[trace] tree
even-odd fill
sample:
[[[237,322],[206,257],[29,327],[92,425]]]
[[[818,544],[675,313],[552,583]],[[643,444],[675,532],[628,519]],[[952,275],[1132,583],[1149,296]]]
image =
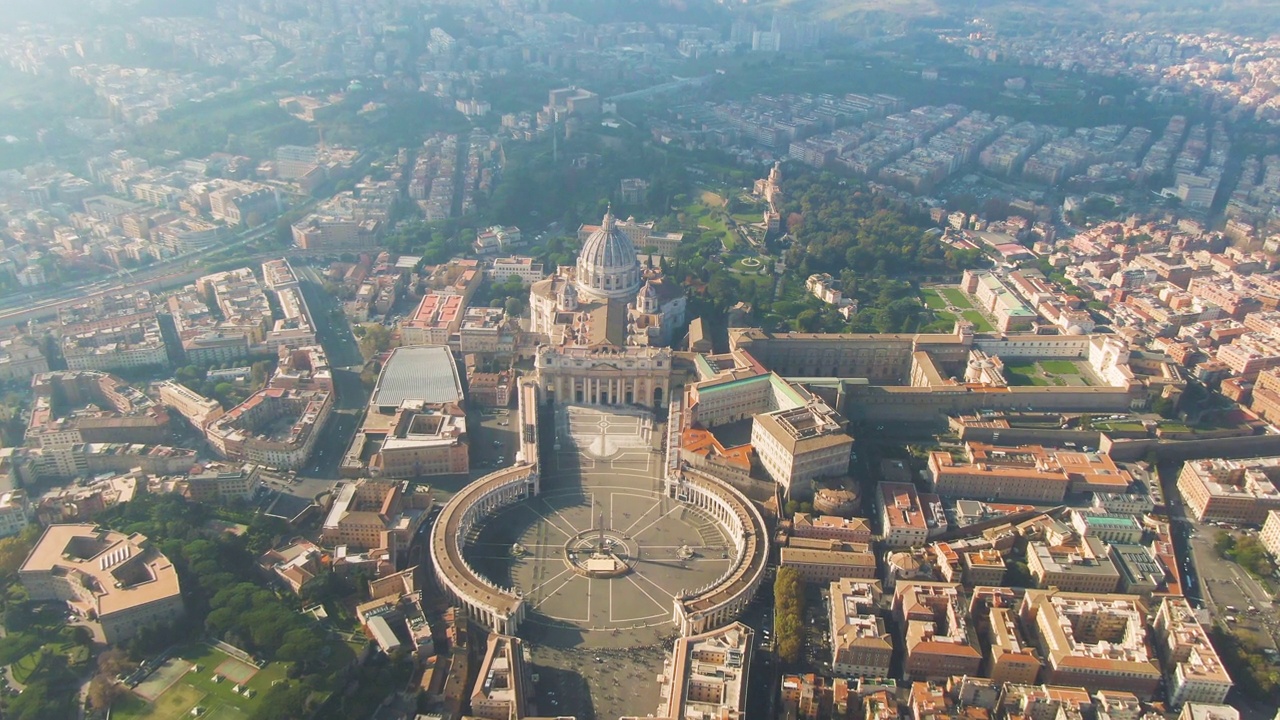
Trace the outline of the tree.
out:
[[[806,309],[798,314],[796,318],[796,325],[799,330],[806,332],[817,332],[821,329],[822,323],[822,319],[818,311],[811,309]]]
[[[310,693],[304,685],[293,682],[283,682],[270,688],[263,696],[260,704],[252,716],[252,720],[290,720],[294,718],[306,716],[305,710],[307,699]]]
[[[5,577],[13,576],[32,549],[39,537],[41,531],[39,526],[34,524],[26,527],[19,535],[6,538],[0,540],[0,576]]]
[[[1167,419],[1171,419],[1176,415],[1177,405],[1175,401],[1171,398],[1166,396],[1160,396],[1155,399],[1152,404],[1152,411]]]
[[[385,326],[375,323],[362,325],[364,332],[358,343],[362,354],[366,360],[374,358],[390,349],[391,341],[390,331]]]
[[[1231,553],[1235,547],[1235,537],[1228,532],[1219,532],[1214,541],[1214,547],[1219,556],[1225,559],[1229,559]]]
[[[112,648],[100,654],[97,660],[97,665],[100,673],[108,677],[112,677],[132,670],[134,666],[124,651],[118,648]]]
[[[93,709],[100,711],[105,711],[111,707],[114,702],[127,694],[123,686],[115,682],[112,676],[107,676],[103,674],[98,674],[91,679],[88,691],[88,702]]]
[[[24,691],[9,702],[5,717],[14,720],[63,720],[68,716],[71,694],[56,691],[46,682],[42,680],[27,685]]]

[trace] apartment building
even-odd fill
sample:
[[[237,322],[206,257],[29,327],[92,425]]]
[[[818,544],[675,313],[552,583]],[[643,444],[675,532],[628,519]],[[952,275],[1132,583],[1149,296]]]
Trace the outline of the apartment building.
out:
[[[1096,593],[1115,593],[1119,586],[1121,576],[1108,556],[1105,545],[1096,538],[1086,538],[1078,543],[1069,545],[1052,545],[1043,541],[1028,542],[1026,551],[1028,567],[1039,588],[1056,588],[1065,592]]]
[[[1022,626],[1028,630],[1045,663],[1044,681],[1057,685],[1083,686],[1091,691],[1118,690],[1132,692],[1144,699],[1151,699],[1160,683],[1161,673],[1146,640],[1146,609],[1136,596],[1100,593],[1073,593],[1053,589],[1047,590],[1027,589],[1019,609]]]
[[[925,544],[929,536],[929,529],[919,496],[913,484],[882,482],[878,488],[877,502],[880,511],[881,529],[881,538],[890,547],[911,547]]]
[[[830,632],[832,655],[832,672],[843,675],[879,678],[888,676],[893,648],[893,641],[879,614],[880,589],[878,582],[845,578],[830,582]]]
[[[248,463],[237,465],[222,463],[207,463],[188,474],[186,479],[187,495],[191,500],[198,502],[214,502],[249,501],[260,484],[260,466]]]
[[[826,515],[815,515],[808,513],[798,512],[792,518],[792,532],[795,537],[834,540],[853,543],[870,543],[872,539],[872,531],[865,518],[848,518]]]
[[[1248,379],[1256,378],[1262,371],[1280,366],[1280,341],[1269,335],[1253,332],[1247,332],[1238,337],[1233,342],[1219,346],[1215,358],[1225,364],[1235,375]]]
[[[76,451],[87,443],[161,443],[169,438],[169,414],[149,397],[114,375],[95,371],[57,371],[36,375],[31,379],[34,397],[25,437],[27,446],[40,449],[46,461],[48,473],[68,478],[86,471],[82,453]]]
[[[96,296],[82,302],[59,309],[59,328],[63,355],[70,370],[103,371],[144,367],[169,367],[169,358],[149,292],[141,290],[133,292]]]
[[[157,383],[156,388],[160,402],[167,407],[171,408],[187,419],[194,427],[200,429],[223,416],[225,412],[217,400],[205,397],[185,386],[171,380]]]
[[[1082,720],[1092,704],[1092,699],[1087,687],[1046,684],[1017,684],[1009,683],[1002,687],[994,710],[998,718],[1021,718],[1025,720]]]
[[[1280,511],[1276,510],[1268,510],[1259,538],[1262,543],[1269,553],[1275,558],[1280,559]]]
[[[975,631],[968,621],[960,596],[960,584],[904,580],[896,585],[893,607],[902,635],[900,639],[904,652],[904,675],[911,680],[944,680],[954,675],[978,675],[982,659]]]
[[[795,568],[803,581],[823,584],[842,578],[872,579],[876,576],[876,558],[869,545],[861,543],[851,543],[835,540],[793,537],[780,551],[780,566]]]
[[[30,521],[30,506],[24,490],[10,490],[0,493],[0,538],[9,537],[19,534],[26,528]]]
[[[1157,648],[1164,666],[1169,704],[1175,708],[1187,703],[1199,703],[1218,704],[1223,703],[1233,684],[1205,630],[1199,623],[1188,601],[1182,597],[1165,597],[1158,608],[1153,625]]]
[[[294,349],[282,346],[278,348],[279,363],[275,373],[264,388],[254,393],[222,416],[205,427],[206,438],[212,448],[225,459],[234,462],[246,462],[278,469],[298,469],[308,459],[334,406],[333,380],[327,359],[321,347],[313,346]]]
[[[714,717],[723,720],[747,720],[747,679],[750,673],[755,631],[741,623],[735,622],[721,628],[697,635],[678,638],[660,676],[660,702],[654,716],[664,718]]]
[[[389,549],[393,552],[406,549],[434,503],[428,488],[412,486],[408,481],[366,480],[345,483],[339,490],[322,525],[322,542],[329,547],[345,546],[357,550]]]
[[[1260,372],[1257,376],[1252,391],[1251,410],[1270,423],[1280,422],[1280,368],[1270,368]]]
[[[1036,683],[1043,668],[1043,663],[1037,651],[1024,637],[1017,623],[1017,613],[1014,608],[993,606],[988,608],[986,625],[989,648],[986,660],[986,670],[994,684],[1014,683],[1030,685]]]
[[[1272,479],[1280,473],[1280,457],[1239,460],[1215,459],[1192,460],[1185,463],[1178,477],[1177,487],[1187,508],[1198,522],[1219,521],[1233,523],[1261,525],[1265,522],[1269,511],[1280,509],[1280,493]]]

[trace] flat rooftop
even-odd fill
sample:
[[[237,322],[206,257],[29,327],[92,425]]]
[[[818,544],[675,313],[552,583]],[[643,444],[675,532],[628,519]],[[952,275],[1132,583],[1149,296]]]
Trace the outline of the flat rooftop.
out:
[[[50,574],[73,577],[78,584],[90,590],[94,600],[92,609],[101,617],[180,595],[179,582],[175,568],[164,556],[150,546],[146,537],[137,534],[127,535],[103,529],[91,524],[54,524],[47,528],[19,570],[20,575]]]

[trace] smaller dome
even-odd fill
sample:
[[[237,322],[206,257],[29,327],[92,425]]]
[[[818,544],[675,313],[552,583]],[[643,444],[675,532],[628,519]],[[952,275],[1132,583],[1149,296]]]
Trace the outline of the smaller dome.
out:
[[[639,297],[643,299],[653,298],[657,298],[657,292],[652,282],[646,282],[639,292]]]

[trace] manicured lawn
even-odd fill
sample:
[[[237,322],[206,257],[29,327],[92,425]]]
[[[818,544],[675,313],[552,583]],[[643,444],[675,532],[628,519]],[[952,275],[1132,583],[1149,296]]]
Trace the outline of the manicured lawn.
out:
[[[1066,360],[1043,360],[1039,362],[1042,369],[1047,373],[1064,375],[1076,375],[1080,374],[1080,370],[1074,362]]]
[[[772,289],[773,285],[773,278],[771,274],[766,273],[764,274],[743,274],[737,276],[741,283],[754,283],[761,286],[766,289]]]
[[[926,288],[921,291],[921,296],[927,308],[934,310],[943,309],[947,307],[946,301],[939,295],[938,291],[931,288]]]
[[[962,291],[957,288],[941,288],[937,291],[956,307],[964,309],[974,308],[972,303]]]
[[[21,658],[11,666],[12,675],[17,682],[26,684],[39,667],[45,658],[46,648],[42,648]]]
[[[970,309],[962,312],[963,317],[973,324],[976,332],[993,332],[995,328],[979,311]]]
[[[189,715],[191,709],[198,704],[204,704],[205,696],[200,690],[179,681],[153,703],[148,703],[138,696],[131,694],[112,704],[112,717],[136,720],[174,720]]]
[[[47,678],[51,673],[56,674],[63,672],[69,667],[74,672],[89,659],[89,649],[75,642],[63,640],[51,640],[13,661],[11,667],[13,678],[18,682],[24,684]],[[34,645],[22,645],[32,641],[29,635],[15,633],[9,637],[19,646],[17,653]],[[66,627],[57,633],[49,633],[45,636],[66,637],[69,631]]]
[[[954,330],[955,316],[949,312],[933,310],[934,320],[920,327],[918,332],[927,333],[946,333]]]

